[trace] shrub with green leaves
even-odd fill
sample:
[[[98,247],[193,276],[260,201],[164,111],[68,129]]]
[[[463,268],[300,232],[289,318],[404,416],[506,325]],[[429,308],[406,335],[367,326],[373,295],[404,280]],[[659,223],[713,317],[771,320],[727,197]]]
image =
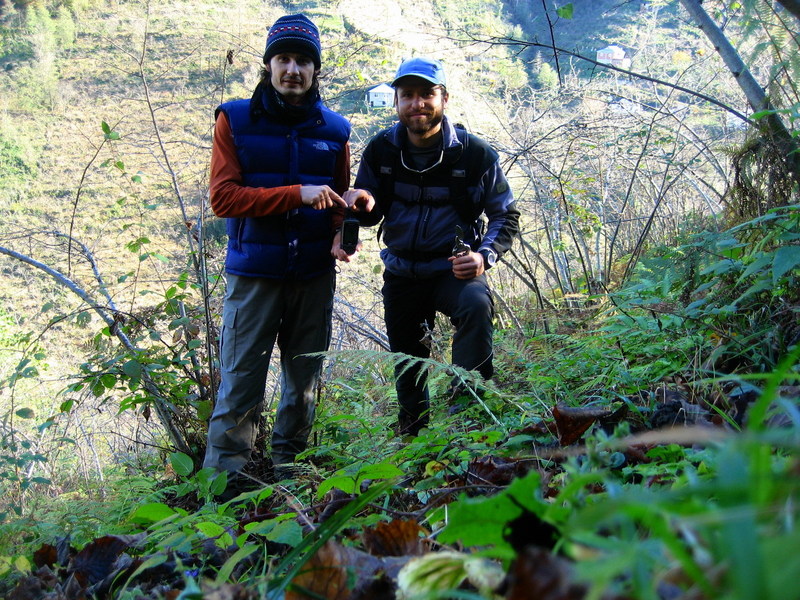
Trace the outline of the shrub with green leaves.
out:
[[[24,188],[31,179],[35,179],[37,172],[36,165],[32,150],[28,144],[20,141],[18,137],[12,139],[5,131],[0,131],[0,188],[7,191]]]
[[[702,354],[708,345],[715,346],[701,367],[714,372],[764,372],[775,367],[791,346],[800,342],[800,328],[797,324],[800,301],[800,211],[797,205],[771,210],[768,214],[722,232],[706,232],[695,235],[688,243],[673,249],[664,249],[661,257],[642,261],[632,284],[614,295],[616,316],[611,325],[627,328],[627,336],[646,335],[648,330],[670,341],[663,344],[662,356],[681,351],[688,360],[695,351]]]

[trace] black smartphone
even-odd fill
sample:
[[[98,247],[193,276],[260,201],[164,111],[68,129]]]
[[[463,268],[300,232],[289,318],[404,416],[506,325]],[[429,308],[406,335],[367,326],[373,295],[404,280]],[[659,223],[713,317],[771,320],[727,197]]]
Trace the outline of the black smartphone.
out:
[[[342,223],[341,233],[340,248],[344,250],[349,255],[354,254],[357,248],[359,237],[359,222],[348,210]]]

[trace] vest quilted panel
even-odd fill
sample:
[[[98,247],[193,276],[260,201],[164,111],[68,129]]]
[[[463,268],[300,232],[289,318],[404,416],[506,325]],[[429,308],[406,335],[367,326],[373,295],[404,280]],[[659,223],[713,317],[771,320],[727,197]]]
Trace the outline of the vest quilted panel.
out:
[[[350,134],[349,121],[327,109],[319,101],[312,110],[309,119],[296,125],[289,125],[262,118],[255,122],[250,119],[249,100],[238,100],[223,104],[218,108],[229,117],[245,186],[272,187],[299,184],[332,185],[338,155],[342,152]],[[255,218],[228,219],[227,227],[229,237],[226,270],[237,275],[273,278],[312,278],[334,267],[329,251],[332,240],[331,214],[329,210],[321,211],[303,207],[286,214]]]

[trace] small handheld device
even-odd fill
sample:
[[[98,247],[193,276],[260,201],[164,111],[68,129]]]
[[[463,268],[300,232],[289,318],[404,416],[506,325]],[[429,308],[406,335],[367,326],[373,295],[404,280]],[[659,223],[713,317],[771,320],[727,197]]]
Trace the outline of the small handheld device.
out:
[[[357,248],[359,237],[359,221],[353,216],[352,212],[348,209],[345,214],[341,229],[340,248],[344,250],[347,255],[351,255],[355,253]]]
[[[467,255],[471,250],[469,246],[465,243],[463,239],[464,235],[462,228],[460,226],[456,226],[455,231],[455,235],[453,248],[452,252],[454,257],[459,257]]]

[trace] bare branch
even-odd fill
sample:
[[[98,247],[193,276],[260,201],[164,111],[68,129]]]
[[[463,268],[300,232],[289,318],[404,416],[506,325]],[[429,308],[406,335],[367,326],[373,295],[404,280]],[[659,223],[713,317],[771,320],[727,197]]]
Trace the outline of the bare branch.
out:
[[[3,246],[0,246],[0,254],[4,254],[36,268],[46,273],[75,294],[100,316],[126,349],[135,354],[139,354],[141,350],[136,347],[122,330],[116,324],[111,311],[106,307],[99,304],[90,294],[71,279],[62,273],[41,262]],[[155,400],[154,405],[161,421],[169,434],[171,440],[178,450],[187,453],[191,453],[182,434],[177,428],[171,416],[172,410],[147,371],[142,370],[142,379],[144,386]]]
[[[752,125],[756,123],[735,109],[712,97],[692,89],[637,72],[624,69],[608,64],[603,63],[575,52],[541,43],[515,39],[508,37],[480,37],[468,33],[471,41],[490,45],[534,47],[553,49],[561,54],[572,56],[578,59],[595,65],[599,67],[628,75],[634,78],[652,82],[658,85],[665,86],[698,98],[721,108],[747,123]]]

